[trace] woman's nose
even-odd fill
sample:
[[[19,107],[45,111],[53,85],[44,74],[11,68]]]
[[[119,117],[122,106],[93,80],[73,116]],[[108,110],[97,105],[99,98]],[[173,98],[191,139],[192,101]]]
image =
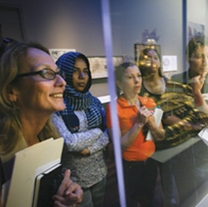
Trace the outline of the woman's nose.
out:
[[[80,78],[84,78],[85,76],[85,74],[82,70],[79,75]]]
[[[56,78],[56,82],[58,86],[65,87],[66,83],[66,81],[59,75],[57,75]]]
[[[135,80],[136,83],[139,82],[139,76],[138,78],[136,75]]]
[[[203,61],[203,63],[206,67],[208,64],[208,56],[204,56]]]

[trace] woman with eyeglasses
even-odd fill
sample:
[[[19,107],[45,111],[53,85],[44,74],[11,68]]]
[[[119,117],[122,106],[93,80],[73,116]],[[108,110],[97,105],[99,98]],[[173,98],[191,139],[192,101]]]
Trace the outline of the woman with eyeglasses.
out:
[[[52,113],[65,109],[65,105],[63,101],[63,94],[66,84],[62,77],[58,73],[59,71],[57,66],[49,54],[48,50],[39,44],[29,43],[17,43],[6,49],[0,61],[0,156],[4,175],[1,174],[1,185],[11,179],[12,167],[11,163],[13,162],[15,153],[21,150],[52,137],[56,138],[60,137],[56,127],[52,124],[51,119]],[[53,196],[54,206],[59,207],[64,207],[77,206],[80,202],[82,198],[82,191],[79,185],[70,180],[70,171],[66,169],[62,182],[59,187],[57,194]],[[7,204],[2,202],[1,206],[5,206]]]
[[[60,73],[65,79],[67,84],[64,94],[64,100],[67,108],[60,112],[60,116],[53,119],[66,143],[65,151],[63,154],[63,165],[70,166],[71,172],[72,180],[78,183],[82,188],[84,192],[82,204],[81,202],[80,207],[102,207],[104,198],[107,169],[105,161],[105,151],[106,147],[109,142],[109,138],[106,130],[105,121],[105,111],[100,101],[90,93],[91,81],[92,81],[89,62],[86,56],[78,52],[71,52],[63,54],[57,61],[56,64],[60,69]],[[66,127],[62,125],[61,119],[65,122]]]

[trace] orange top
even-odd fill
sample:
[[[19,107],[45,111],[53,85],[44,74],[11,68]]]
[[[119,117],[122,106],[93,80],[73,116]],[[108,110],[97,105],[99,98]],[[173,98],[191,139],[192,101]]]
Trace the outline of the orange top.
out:
[[[123,159],[127,160],[128,161],[143,161],[150,157],[154,152],[155,150],[155,145],[154,141],[146,141],[144,135],[142,131],[140,131],[136,138],[129,148],[126,149],[123,153]],[[138,111],[137,107],[134,105],[128,105],[128,102],[121,95],[117,100],[117,105],[119,124],[121,132],[122,136],[123,135],[128,132],[128,131],[134,124],[136,122]],[[148,108],[152,108],[157,106],[156,105],[153,99],[145,97],[138,96],[140,103]],[[106,109],[106,113],[107,125],[108,128],[112,128],[112,125],[110,115],[110,104],[109,104]]]

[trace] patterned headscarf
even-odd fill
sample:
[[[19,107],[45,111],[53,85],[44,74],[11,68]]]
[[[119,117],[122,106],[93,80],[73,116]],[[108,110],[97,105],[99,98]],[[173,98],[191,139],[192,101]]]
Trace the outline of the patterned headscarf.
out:
[[[101,102],[89,92],[89,90],[91,86],[91,81],[92,81],[89,62],[86,56],[81,53],[77,52],[69,52],[64,54],[60,57],[59,58],[56,63],[60,70],[62,75],[62,71],[64,73],[64,77],[67,83],[66,88],[64,94],[64,100],[66,105],[66,109],[58,113],[62,114],[61,115],[68,129],[73,133],[73,132],[77,132],[79,129],[79,120],[77,116],[75,115],[74,111],[80,110],[84,110],[85,111],[88,122],[88,129],[100,127],[98,128],[103,128],[103,123],[102,116],[104,112],[103,109]],[[73,84],[73,74],[75,62],[77,58],[79,58],[83,59],[86,63],[89,70],[89,79],[87,84],[84,90],[81,92],[76,91]]]

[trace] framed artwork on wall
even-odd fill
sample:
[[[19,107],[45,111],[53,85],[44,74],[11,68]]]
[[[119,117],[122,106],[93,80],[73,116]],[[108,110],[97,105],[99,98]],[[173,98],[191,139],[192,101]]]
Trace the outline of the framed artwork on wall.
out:
[[[177,71],[177,57],[176,55],[174,56],[162,56],[162,66],[163,72],[168,72]]]
[[[90,69],[92,74],[92,78],[95,79],[100,78],[104,78],[108,77],[107,67],[106,58],[105,56],[89,56],[88,59],[90,63]],[[114,66],[116,66],[122,63],[123,61],[123,56],[114,56],[113,58],[113,62]]]
[[[62,55],[67,52],[76,52],[76,50],[74,49],[49,49],[50,54],[56,63],[56,60]]]

